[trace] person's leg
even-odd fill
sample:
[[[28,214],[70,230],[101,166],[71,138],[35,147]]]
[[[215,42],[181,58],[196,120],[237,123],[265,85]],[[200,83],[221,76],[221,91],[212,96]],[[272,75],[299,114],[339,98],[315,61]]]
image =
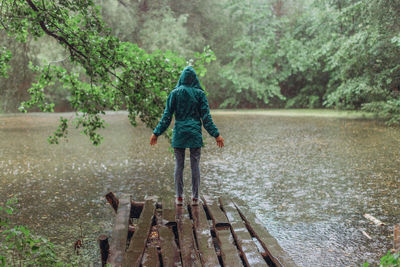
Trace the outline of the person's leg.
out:
[[[190,160],[191,164],[192,180],[192,197],[198,199],[199,197],[200,174],[200,170],[199,167],[201,152],[201,148],[190,148]]]
[[[185,153],[185,149],[183,148],[174,148],[175,160],[175,174],[174,172],[175,187],[176,197],[183,197],[183,173],[184,167]]]

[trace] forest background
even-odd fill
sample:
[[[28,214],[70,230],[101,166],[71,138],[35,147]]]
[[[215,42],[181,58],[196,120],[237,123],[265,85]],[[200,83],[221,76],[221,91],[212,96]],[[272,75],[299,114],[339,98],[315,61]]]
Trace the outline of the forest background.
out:
[[[101,14],[111,33],[122,41],[134,43],[149,53],[159,50],[170,51],[189,60],[209,46],[216,56],[216,60],[208,60],[207,72],[202,82],[208,93],[211,108],[331,108],[372,111],[386,118],[391,124],[400,122],[400,100],[399,96],[400,78],[400,0],[373,0],[369,1],[351,0],[217,0],[197,0],[193,1],[179,0],[100,0],[94,2],[102,7]],[[0,78],[0,112],[16,112],[21,102],[29,99],[28,91],[37,75],[31,65],[39,65],[45,62],[63,61],[66,50],[47,34],[37,39],[27,35],[26,42],[15,42],[15,36],[7,35],[3,29],[0,38],[0,58],[8,58],[7,48],[11,53],[7,78]],[[70,104],[71,91],[55,84],[47,87],[46,98],[55,103],[55,111],[69,111],[74,109]]]

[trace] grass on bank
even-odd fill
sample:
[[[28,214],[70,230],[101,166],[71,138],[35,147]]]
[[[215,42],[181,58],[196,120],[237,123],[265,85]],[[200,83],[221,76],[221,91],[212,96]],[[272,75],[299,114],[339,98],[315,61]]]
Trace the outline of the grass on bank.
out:
[[[277,116],[300,117],[322,117],[337,118],[360,119],[369,119],[380,118],[374,113],[356,110],[344,110],[322,109],[213,109],[212,112],[214,114],[229,115],[258,115]]]

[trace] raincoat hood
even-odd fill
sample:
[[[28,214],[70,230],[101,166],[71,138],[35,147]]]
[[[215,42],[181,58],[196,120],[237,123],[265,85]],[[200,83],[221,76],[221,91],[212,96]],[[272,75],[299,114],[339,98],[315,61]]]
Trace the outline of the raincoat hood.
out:
[[[194,70],[190,65],[183,70],[179,80],[176,87],[185,86],[199,89],[203,90],[201,86],[198,78]]]

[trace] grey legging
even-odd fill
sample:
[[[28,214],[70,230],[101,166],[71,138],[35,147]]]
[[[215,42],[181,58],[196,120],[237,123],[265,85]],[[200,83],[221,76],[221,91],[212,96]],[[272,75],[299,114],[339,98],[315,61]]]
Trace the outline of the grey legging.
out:
[[[185,148],[174,148],[175,160],[176,161],[175,168],[174,179],[175,177],[175,189],[177,197],[183,197],[183,175],[185,155]],[[201,148],[190,148],[190,157],[192,177],[192,198],[198,198],[199,196],[200,172],[199,165],[201,153]]]

